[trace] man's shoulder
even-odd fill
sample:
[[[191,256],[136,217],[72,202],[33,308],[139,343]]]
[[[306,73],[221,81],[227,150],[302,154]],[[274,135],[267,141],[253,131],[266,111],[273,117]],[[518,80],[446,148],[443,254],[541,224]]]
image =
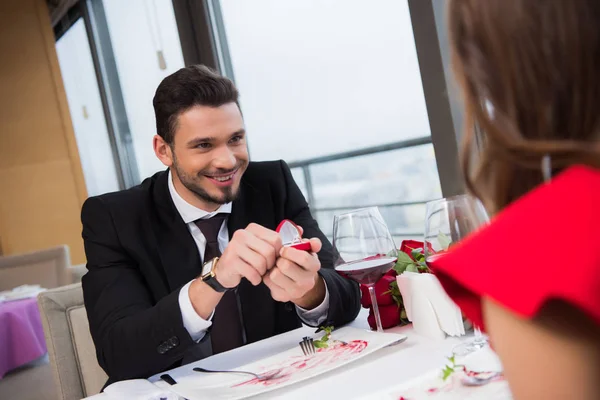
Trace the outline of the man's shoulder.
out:
[[[280,182],[284,177],[285,170],[288,169],[287,164],[282,160],[275,160],[273,161],[268,161],[250,162],[247,169],[244,174],[244,180],[253,182],[260,181],[264,182],[267,181],[273,181]]]
[[[117,207],[120,209],[127,210],[130,212],[134,212],[142,209],[144,204],[146,204],[151,197],[153,190],[158,183],[167,173],[166,171],[161,171],[147,178],[140,184],[124,190],[102,194],[88,198],[84,204],[84,208],[89,207],[93,204],[102,204],[106,207],[111,208]]]

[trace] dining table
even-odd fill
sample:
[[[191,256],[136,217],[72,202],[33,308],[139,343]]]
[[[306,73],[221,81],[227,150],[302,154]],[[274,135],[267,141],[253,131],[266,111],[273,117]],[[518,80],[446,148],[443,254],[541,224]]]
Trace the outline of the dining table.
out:
[[[41,318],[36,298],[32,297],[19,300],[0,302],[0,380],[8,372],[35,360],[40,358],[46,354],[47,350]]]
[[[429,338],[416,333],[411,325],[391,327],[385,331],[405,335],[406,339],[401,343],[386,347],[321,375],[268,392],[253,396],[252,399],[327,399],[355,399],[400,398],[394,395],[395,390],[425,377],[438,376],[452,354],[452,348],[473,336],[469,334],[459,337],[448,337],[442,340]],[[315,328],[303,327],[226,352],[215,355],[150,377],[149,381],[160,388],[169,389],[170,383],[161,378],[165,373],[176,382],[180,379],[198,373],[193,371],[194,367],[216,370],[230,370],[275,355],[298,345],[299,338],[306,336],[315,336]],[[366,330],[370,329],[367,322],[368,310],[362,309],[357,318],[347,326]],[[501,369],[495,354],[489,349],[481,354],[486,364]],[[89,398],[95,400],[107,400],[112,397],[101,394]],[[504,399],[509,397],[496,397]]]

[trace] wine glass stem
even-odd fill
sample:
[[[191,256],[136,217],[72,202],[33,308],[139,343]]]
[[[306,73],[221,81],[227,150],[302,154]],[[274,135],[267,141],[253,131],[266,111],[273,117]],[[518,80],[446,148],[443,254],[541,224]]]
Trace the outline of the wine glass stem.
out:
[[[476,327],[474,327],[474,342],[478,344],[481,343],[485,343],[486,341],[486,340],[482,333],[480,329]]]
[[[374,289],[374,285],[370,285],[369,284],[368,289],[370,296],[374,314],[376,322],[377,330],[377,332],[383,332],[382,324],[378,306],[377,301],[376,294]]]

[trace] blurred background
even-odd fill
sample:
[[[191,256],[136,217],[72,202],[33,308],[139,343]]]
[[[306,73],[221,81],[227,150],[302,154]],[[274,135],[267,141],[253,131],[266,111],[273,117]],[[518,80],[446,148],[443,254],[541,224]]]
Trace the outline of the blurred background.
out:
[[[283,159],[288,162],[323,231],[331,236],[333,214],[377,204],[398,241],[423,235],[424,202],[461,190],[456,163],[460,112],[447,96],[451,90],[443,13],[444,1],[363,0],[46,0],[7,1],[2,4],[2,81],[6,98],[2,112],[1,155],[3,194],[0,199],[0,235],[3,254],[11,254],[55,244],[69,244],[74,262],[83,263],[78,211],[85,197],[132,187],[163,167],[152,151],[151,140],[156,131],[151,99],[160,80],[187,64],[201,63],[214,67],[236,82],[247,127],[250,153],[253,160]]]
[[[405,238],[423,239],[424,202],[463,191],[457,162],[461,112],[450,73],[443,0],[4,0],[0,2],[0,77],[3,97],[0,116],[0,282],[3,257],[15,272],[16,257],[59,246],[70,274],[47,282],[31,269],[22,269],[0,288],[10,289],[18,284],[39,284],[48,288],[79,281],[85,261],[81,237],[80,208],[87,197],[134,186],[163,167],[153,154],[152,139],[156,129],[151,99],[161,79],[186,65],[201,63],[213,67],[233,80],[239,89],[252,160],[284,159],[289,165],[323,231],[331,237],[333,215],[353,209],[378,205],[398,244]],[[6,385],[0,378],[0,398]]]

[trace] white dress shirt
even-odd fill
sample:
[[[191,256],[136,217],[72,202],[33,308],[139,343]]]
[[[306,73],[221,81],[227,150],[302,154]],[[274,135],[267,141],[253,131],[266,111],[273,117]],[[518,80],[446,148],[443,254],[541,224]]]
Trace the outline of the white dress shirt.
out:
[[[168,184],[169,192],[176,208],[183,220],[186,224],[197,246],[201,259],[204,260],[204,253],[206,245],[206,239],[201,231],[194,222],[199,219],[206,219],[220,213],[231,214],[232,203],[228,203],[221,205],[215,212],[208,212],[198,208],[190,204],[181,197],[177,192],[172,181],[171,173],[169,171]],[[195,311],[192,305],[189,295],[189,287],[193,281],[191,281],[181,288],[178,299],[184,326],[194,341],[198,341],[202,339],[210,326],[214,311],[207,320],[200,317]],[[324,301],[318,306],[311,310],[307,310],[300,307],[296,306],[296,311],[303,322],[310,325],[318,325],[326,320],[329,307],[329,294],[326,284],[326,291]],[[218,234],[218,240],[220,251],[224,251],[229,242],[229,235],[226,221],[224,221]],[[198,269],[200,272],[200,265]]]

